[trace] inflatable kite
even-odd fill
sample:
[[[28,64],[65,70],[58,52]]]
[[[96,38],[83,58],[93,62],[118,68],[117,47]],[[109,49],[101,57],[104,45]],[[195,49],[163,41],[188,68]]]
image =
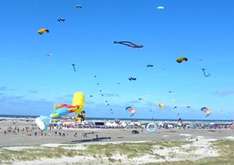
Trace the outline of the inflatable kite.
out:
[[[207,72],[205,68],[200,69],[202,70],[204,77],[210,77],[210,73]]]
[[[50,124],[52,119],[60,118],[72,113],[74,113],[79,116],[80,115],[84,115],[83,111],[85,103],[85,98],[84,93],[80,92],[75,92],[73,96],[72,102],[71,106],[70,104],[56,104],[54,107],[54,111],[50,114],[49,118],[48,116],[41,116],[37,118],[36,119],[35,121],[38,127],[42,130],[46,130],[49,125]]]
[[[35,119],[35,121],[36,125],[40,128],[39,129],[43,130],[47,130],[48,127],[51,121],[49,117],[45,116],[41,116]]]
[[[112,42],[115,44],[119,44],[127,46],[133,48],[143,48],[144,46],[143,45],[139,45],[129,41],[116,41]]]
[[[212,112],[212,110],[207,107],[202,107],[201,110],[205,115],[205,117],[208,117]]]
[[[38,34],[41,35],[45,33],[49,33],[49,30],[45,28],[41,28],[38,30]]]
[[[177,63],[181,63],[189,61],[188,60],[188,58],[184,57],[178,57],[176,60]]]
[[[164,109],[165,108],[165,104],[161,103],[158,104],[158,105],[160,109]]]
[[[134,116],[136,112],[136,109],[134,107],[130,106],[129,106],[125,108],[126,112],[127,110],[130,115],[130,117]]]
[[[157,10],[164,10],[166,8],[163,6],[157,6]]]
[[[61,17],[60,17],[56,20],[61,23],[65,22],[65,19]]]
[[[52,53],[48,53],[47,55],[48,57],[52,56]]]
[[[77,65],[73,64],[72,63],[73,71],[76,72],[76,66]]]
[[[136,81],[136,77],[129,77],[128,80],[131,81]]]
[[[83,7],[80,5],[76,5],[75,7],[80,9],[81,8]]]
[[[138,101],[143,101],[143,98],[138,98]]]
[[[174,106],[173,109],[174,110],[178,108],[177,106]]]
[[[151,64],[148,64],[146,67],[148,68],[153,67],[155,66]]]

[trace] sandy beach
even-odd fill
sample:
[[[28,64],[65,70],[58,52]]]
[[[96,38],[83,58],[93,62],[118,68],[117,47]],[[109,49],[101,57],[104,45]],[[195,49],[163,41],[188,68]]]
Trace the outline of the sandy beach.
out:
[[[45,132],[40,131],[35,125],[34,121],[8,120],[0,121],[1,128],[0,131],[0,146],[13,146],[38,145],[50,143],[65,143],[69,144],[74,143],[74,144],[78,143],[101,142],[105,142],[128,141],[159,141],[164,140],[169,141],[184,140],[189,137],[193,137],[202,136],[209,139],[221,139],[234,136],[234,130],[230,129],[214,129],[210,130],[202,129],[159,129],[154,132],[148,132],[144,129],[137,129],[139,132],[139,134],[132,134],[132,129],[94,129],[96,128],[89,129],[85,128],[69,129],[57,129],[49,130]],[[12,130],[9,133],[9,128]],[[29,131],[24,131],[27,129]],[[4,130],[6,132],[4,135]]]
[[[74,129],[54,129],[43,132],[39,130],[31,120],[5,120],[0,122],[1,127],[0,132],[0,152],[3,153],[1,163],[2,164],[8,163],[17,165],[30,164],[86,164],[140,164],[189,161],[195,162],[199,160],[220,156],[219,150],[212,143],[225,140],[230,141],[234,141],[234,131],[230,129],[159,129],[154,132],[149,132],[144,129],[137,129],[140,134],[132,134],[132,129],[125,129],[121,128],[111,129],[78,128]],[[58,154],[54,158],[47,155],[43,156],[44,152]],[[29,151],[32,157],[26,159],[25,156]],[[11,158],[11,160],[6,159],[3,155],[7,157],[7,153]],[[133,157],[128,155],[129,153],[133,154]],[[95,147],[95,150],[89,149]],[[37,157],[38,154],[43,157]]]

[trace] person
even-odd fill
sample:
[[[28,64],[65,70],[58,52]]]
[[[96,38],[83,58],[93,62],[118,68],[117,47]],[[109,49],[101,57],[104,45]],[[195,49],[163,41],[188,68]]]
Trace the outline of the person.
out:
[[[83,111],[79,114],[78,114],[77,118],[79,118],[81,122],[85,120],[86,113],[87,112]]]
[[[181,127],[179,128],[183,127],[183,122],[181,118],[179,118],[177,122],[179,127]]]
[[[77,137],[78,133],[77,135],[77,132],[72,136]]]
[[[233,121],[230,128],[233,129],[234,129],[234,123]]]
[[[84,133],[83,136],[83,138],[87,138],[87,133]]]

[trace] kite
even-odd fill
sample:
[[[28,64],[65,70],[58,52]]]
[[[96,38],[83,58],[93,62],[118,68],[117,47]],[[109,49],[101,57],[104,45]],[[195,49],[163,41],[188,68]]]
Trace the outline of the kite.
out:
[[[110,110],[111,114],[113,114],[113,109],[111,107]]]
[[[165,104],[161,103],[158,104],[158,105],[160,109],[164,109],[165,108]]]
[[[175,106],[174,105],[173,109],[177,109],[179,107]]]
[[[157,125],[156,124],[152,122],[153,123],[148,123],[146,127],[146,130],[149,132],[155,132],[157,127]]]
[[[48,57],[52,56],[52,53],[48,53],[47,55]]]
[[[76,72],[76,66],[77,65],[73,64],[72,63],[73,71]]]
[[[39,129],[43,130],[47,130],[48,127],[51,121],[50,118],[49,118],[46,116],[39,116],[41,117],[37,117],[35,120],[36,125],[40,128]]]
[[[76,5],[75,7],[80,9],[81,8],[83,7],[80,5]]]
[[[65,19],[61,17],[60,17],[56,20],[61,23],[65,22]]]
[[[85,102],[85,98],[84,93],[80,92],[75,92],[73,95],[72,104],[57,104],[54,106],[55,110],[49,115],[51,116],[41,116],[35,119],[35,122],[40,129],[43,130],[47,130],[48,127],[52,120],[53,119],[60,118],[72,113],[78,114],[76,115],[82,114],[84,108]]]
[[[163,6],[157,6],[157,9],[160,10],[164,10],[166,8]]]
[[[133,48],[143,48],[144,46],[143,45],[139,45],[129,41],[113,41],[114,44],[120,44]]]
[[[138,98],[139,101],[142,101],[144,99],[142,98]]]
[[[71,105],[67,104],[57,104],[57,107],[55,104],[55,111],[49,116],[52,118],[57,118],[61,117],[70,113],[77,113],[77,114],[82,112],[84,108],[84,94],[81,92],[76,92],[75,94],[74,92],[72,103]],[[67,109],[62,109],[62,108],[66,108]]]
[[[49,30],[45,28],[41,28],[38,30],[38,34],[41,35],[45,33],[49,33]]]
[[[178,57],[176,60],[177,63],[181,63],[189,61],[188,60],[188,58],[184,57]]]
[[[136,111],[136,109],[135,108],[131,106],[128,106],[124,109],[129,112],[130,116],[131,117],[135,115]]]
[[[129,77],[128,80],[131,81],[136,81],[136,77]]]
[[[154,67],[154,65],[150,64],[146,65],[147,68]]]
[[[206,107],[202,107],[201,110],[205,115],[205,117],[208,117],[212,112],[212,110]]]
[[[79,106],[76,106],[68,104],[55,104],[54,107],[54,109],[69,108],[70,109],[79,108]]]
[[[204,77],[210,77],[210,73],[207,72],[205,68],[200,69],[202,70]]]

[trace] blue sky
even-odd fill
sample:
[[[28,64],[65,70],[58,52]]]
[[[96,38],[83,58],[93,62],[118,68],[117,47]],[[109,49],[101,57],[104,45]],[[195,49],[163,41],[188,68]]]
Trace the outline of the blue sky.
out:
[[[33,115],[48,114],[52,111],[53,103],[64,102],[69,103],[74,91],[83,91],[86,95],[86,112],[89,117],[128,117],[125,107],[129,105],[135,106],[138,110],[135,118],[177,118],[177,112],[182,118],[195,119],[205,119],[204,115],[200,111],[200,107],[209,106],[214,112],[208,119],[233,119],[234,95],[234,79],[233,75],[234,69],[233,43],[234,31],[234,12],[232,8],[234,2],[230,0],[223,2],[219,1],[185,0],[137,0],[102,0],[98,1],[88,0],[83,1],[67,0],[54,1],[38,0],[25,1],[10,0],[1,2],[0,11],[1,26],[0,37],[1,44],[0,67],[0,98],[1,114],[28,114]],[[133,49],[125,46],[112,44],[114,40],[128,40],[144,45],[143,49]],[[179,64],[174,61],[178,56],[185,56],[190,60],[186,63]],[[42,27],[48,28],[51,32],[41,36],[37,34],[37,30]],[[208,79],[204,77],[201,70],[204,66],[211,75]],[[161,102],[165,103],[168,108],[160,111],[156,105]],[[114,113],[111,115],[109,108],[104,105],[105,100],[109,101]],[[132,82],[128,81],[128,76],[136,76],[138,81]],[[64,23],[57,22],[58,16],[67,19]],[[175,105],[182,107],[173,112],[170,107]],[[72,66],[73,62],[77,67],[77,72],[73,72]],[[165,6],[165,10],[156,10],[159,5]],[[146,68],[146,64],[154,64],[155,68]],[[103,89],[104,97],[98,95],[100,89]],[[192,109],[184,109],[183,105],[191,105]],[[82,5],[82,9],[75,8],[76,3]],[[176,92],[172,94],[168,93],[169,89]],[[142,102],[137,101],[138,98],[143,98]],[[89,95],[95,95],[91,99]],[[95,85],[100,82],[100,86]],[[51,56],[47,56],[50,52]]]

